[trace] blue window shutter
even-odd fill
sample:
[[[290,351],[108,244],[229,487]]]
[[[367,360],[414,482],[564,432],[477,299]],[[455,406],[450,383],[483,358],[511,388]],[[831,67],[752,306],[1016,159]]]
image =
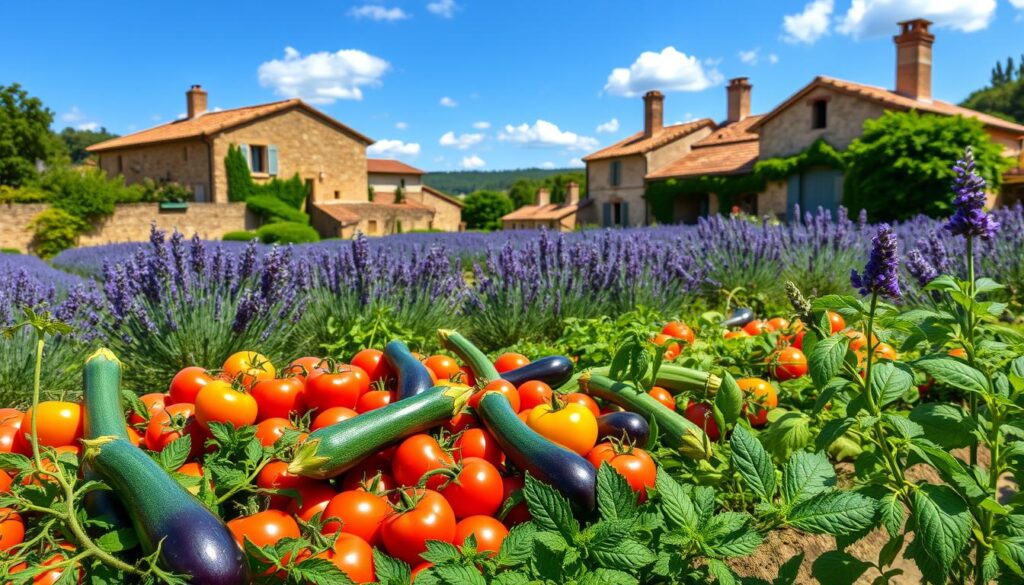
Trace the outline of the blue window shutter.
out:
[[[276,145],[270,145],[267,147],[268,171],[270,175],[274,176],[278,175],[278,150]]]
[[[250,149],[248,144],[240,144],[239,148],[245,160],[247,165],[251,171],[252,166],[251,161],[251,154]]]
[[[628,208],[629,204],[626,202],[622,202],[620,205],[620,226],[629,226],[629,215]]]
[[[603,214],[602,224],[605,228],[611,226],[611,203],[605,202],[602,206],[602,216]]]

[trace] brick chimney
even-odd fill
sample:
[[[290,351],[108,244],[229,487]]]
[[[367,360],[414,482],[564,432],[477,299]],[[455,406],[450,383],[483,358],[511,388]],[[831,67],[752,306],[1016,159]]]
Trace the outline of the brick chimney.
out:
[[[746,77],[738,77],[730,80],[727,89],[728,108],[727,123],[733,123],[741,121],[750,115],[751,107],[751,98],[752,86]]]
[[[897,23],[901,30],[894,38],[897,51],[896,84],[896,93],[918,100],[927,102],[931,102],[932,45],[936,37],[929,32],[930,21],[923,19],[916,19]]]
[[[579,185],[575,181],[571,181],[566,185],[565,205],[575,205],[579,203]]]
[[[644,137],[650,137],[659,132],[663,127],[663,119],[664,97],[662,93],[656,90],[650,90],[644,96]]]
[[[550,191],[546,188],[540,188],[537,193],[537,204],[540,206],[545,206],[550,204]]]
[[[200,85],[193,85],[186,93],[187,101],[187,115],[188,119],[192,119],[206,113],[208,105],[208,95],[206,91],[202,89]]]

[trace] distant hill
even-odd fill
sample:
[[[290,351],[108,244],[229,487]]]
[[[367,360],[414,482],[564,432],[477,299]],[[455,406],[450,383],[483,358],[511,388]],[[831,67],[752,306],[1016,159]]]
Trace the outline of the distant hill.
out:
[[[528,168],[522,169],[491,171],[464,171],[430,172],[426,173],[423,180],[425,184],[450,194],[466,194],[478,190],[484,190],[507,191],[517,180],[524,179],[535,181],[540,181],[552,176],[570,173],[581,173],[583,169],[550,169]]]

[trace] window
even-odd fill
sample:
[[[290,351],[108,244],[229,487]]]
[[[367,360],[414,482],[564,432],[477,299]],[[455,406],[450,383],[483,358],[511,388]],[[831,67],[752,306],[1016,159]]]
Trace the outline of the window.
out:
[[[610,169],[610,175],[609,182],[611,186],[619,186],[621,179],[621,161],[616,160],[611,162]]]
[[[400,186],[401,188],[405,188],[406,186],[406,180],[405,178],[401,178],[400,181]]]
[[[369,220],[367,224],[367,234],[377,234],[377,220]]]
[[[339,200],[340,198],[340,191],[336,190],[334,192],[334,198],[335,200]]]
[[[821,129],[827,127],[827,101],[822,99],[812,101],[812,129]]]
[[[250,168],[253,173],[267,173],[266,154],[266,147],[261,145],[250,145]]]
[[[121,155],[117,155],[117,171],[119,174],[123,173],[123,159]]]
[[[611,209],[611,225],[622,225],[622,205],[619,201],[612,204]]]
[[[183,160],[187,162],[188,160],[188,147],[186,146],[184,147],[183,148]]]

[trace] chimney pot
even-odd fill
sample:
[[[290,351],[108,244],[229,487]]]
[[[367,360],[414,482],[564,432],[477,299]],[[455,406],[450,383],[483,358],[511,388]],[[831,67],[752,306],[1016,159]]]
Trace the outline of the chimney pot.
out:
[[[644,136],[648,138],[661,131],[663,127],[663,119],[664,97],[660,91],[654,90],[650,90],[644,96]]]
[[[916,19],[899,22],[900,33],[893,38],[897,49],[896,70],[896,93],[921,101],[931,102],[932,47],[935,37],[929,31],[930,21],[923,19]]]
[[[545,206],[550,204],[550,191],[545,188],[540,188],[537,193],[537,204],[540,206]]]
[[[566,190],[565,205],[574,205],[579,203],[579,184],[574,181],[572,181],[567,184]]]
[[[733,123],[741,121],[750,115],[751,107],[751,98],[752,86],[746,77],[738,77],[730,80],[727,90],[727,123]]]
[[[186,92],[187,102],[187,115],[188,119],[192,119],[206,113],[208,105],[208,94],[200,85],[195,84]]]

